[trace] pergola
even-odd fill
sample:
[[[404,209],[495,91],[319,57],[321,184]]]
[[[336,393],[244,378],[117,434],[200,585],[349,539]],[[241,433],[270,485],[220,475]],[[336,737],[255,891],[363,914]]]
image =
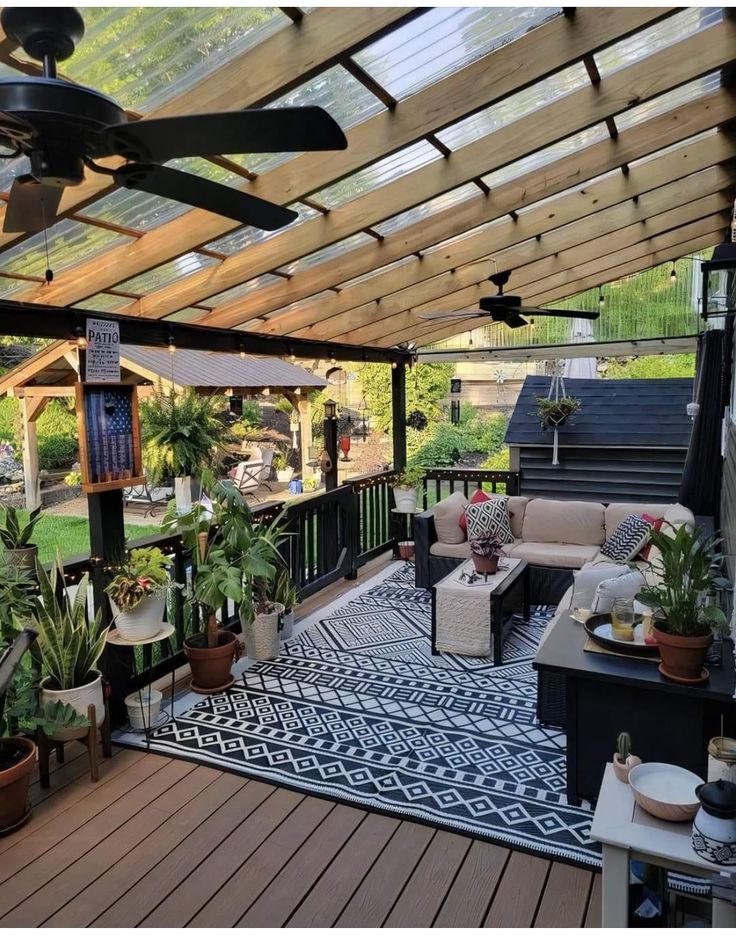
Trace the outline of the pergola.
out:
[[[531,304],[545,304],[720,242],[733,207],[736,143],[731,129],[736,107],[730,76],[736,53],[736,26],[730,9],[672,8],[315,8],[223,9],[193,14],[194,50],[164,63],[159,47],[170,29],[165,9],[86,11],[88,32],[77,56],[64,63],[67,76],[111,92],[136,117],[300,103],[324,105],[347,132],[346,151],[292,155],[231,156],[191,162],[194,170],[298,210],[299,221],[269,236],[221,217],[133,191],[113,189],[110,178],[92,175],[79,187],[67,189],[61,207],[66,219],[48,234],[54,282],[44,284],[43,235],[0,234],[0,295],[2,299],[110,312],[143,319],[241,330],[242,343],[279,336],[276,355],[306,339],[380,349],[414,342],[422,347],[467,329],[467,320],[430,323],[416,318],[421,311],[470,308],[489,290],[486,279],[493,270],[514,269],[509,288]],[[36,71],[5,39],[0,45],[2,75]],[[129,71],[115,50],[128,44],[137,50]],[[4,191],[18,168],[11,161],[0,179]],[[141,31],[161,42],[136,43]]]
[[[325,380],[297,365],[277,359],[245,357],[233,354],[213,354],[197,350],[178,350],[174,356],[165,350],[134,346],[122,346],[120,357],[122,383],[137,385],[139,398],[146,398],[157,386],[178,391],[191,386],[199,393],[251,396],[267,391],[284,395],[298,412],[301,444],[302,473],[306,475],[309,446],[312,438],[312,428],[309,392],[326,386]],[[57,340],[0,378],[0,396],[6,394],[19,399],[20,409],[26,504],[30,510],[41,505],[37,431],[36,422],[50,399],[74,397],[79,371],[77,343]]]

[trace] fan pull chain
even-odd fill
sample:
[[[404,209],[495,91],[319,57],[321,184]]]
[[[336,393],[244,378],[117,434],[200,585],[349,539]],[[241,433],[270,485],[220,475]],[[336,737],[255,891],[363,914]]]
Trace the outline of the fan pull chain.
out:
[[[44,286],[48,285],[53,281],[54,275],[53,270],[51,269],[49,253],[47,231],[45,207],[45,201],[42,197],[41,203],[44,243],[47,268],[45,272],[45,279]]]

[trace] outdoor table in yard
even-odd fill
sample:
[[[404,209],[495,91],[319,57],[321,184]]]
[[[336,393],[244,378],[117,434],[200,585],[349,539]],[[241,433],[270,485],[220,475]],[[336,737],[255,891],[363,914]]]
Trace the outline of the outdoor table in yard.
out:
[[[676,823],[662,821],[650,815],[637,805],[628,784],[619,781],[614,775],[612,765],[607,764],[591,830],[591,837],[603,845],[603,882],[602,927],[628,927],[629,872],[630,860],[637,860],[688,875],[712,879],[715,873],[712,922],[713,927],[736,927],[735,891],[736,869],[710,863],[696,855],[691,844],[692,822]],[[717,898],[715,892],[731,898]]]
[[[529,569],[526,560],[510,558],[499,561],[498,573],[485,577],[476,573],[472,560],[464,562],[432,588],[432,654],[446,652],[471,656],[486,656],[492,652],[494,665],[502,665],[504,633],[510,628],[513,611],[520,610],[525,620],[529,619]]]

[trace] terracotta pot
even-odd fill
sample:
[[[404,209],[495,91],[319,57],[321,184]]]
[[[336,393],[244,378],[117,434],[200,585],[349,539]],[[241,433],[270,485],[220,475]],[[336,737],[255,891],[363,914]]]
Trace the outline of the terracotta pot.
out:
[[[497,571],[499,558],[497,554],[495,554],[489,557],[474,553],[473,552],[472,557],[476,572],[483,575],[495,574]]]
[[[33,741],[20,737],[6,737],[0,739],[0,766],[5,764],[6,758],[13,763],[8,768],[0,768],[0,834],[5,829],[12,828],[23,820],[28,808],[28,793],[31,774],[35,766],[36,748]]]
[[[707,652],[713,640],[712,634],[702,636],[688,637],[670,634],[661,630],[655,626],[652,631],[658,645],[661,659],[660,671],[671,680],[681,683],[698,683],[706,680],[708,675],[704,668],[704,663]]]
[[[6,555],[8,562],[14,566],[30,569],[35,571],[38,552],[38,547],[35,545],[29,545],[23,548],[6,549]]]
[[[102,678],[100,672],[95,672],[95,678],[87,684],[79,687],[62,690],[54,689],[48,686],[48,678],[44,679],[41,684],[40,702],[42,706],[58,701],[69,705],[83,717],[88,717],[88,706],[94,703],[97,725],[101,727],[105,717],[105,708]],[[58,729],[51,738],[58,741],[67,741],[84,738],[88,733],[88,727],[67,727]]]
[[[415,555],[415,545],[414,541],[400,541],[398,545],[399,557],[404,560],[411,560]]]
[[[634,755],[630,755],[625,762],[621,761],[617,751],[613,756],[612,763],[615,776],[620,782],[628,783],[629,773],[634,767],[641,764],[641,759]]]
[[[233,662],[239,659],[239,644],[234,634],[224,631],[217,631],[217,645],[212,648],[207,647],[205,633],[185,639],[184,650],[191,669],[193,689],[206,693],[224,689],[232,683],[230,669]]]

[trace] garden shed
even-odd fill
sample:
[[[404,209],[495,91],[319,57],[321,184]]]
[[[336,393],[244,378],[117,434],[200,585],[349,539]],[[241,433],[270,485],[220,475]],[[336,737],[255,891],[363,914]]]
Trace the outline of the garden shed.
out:
[[[124,344],[121,349],[121,381],[138,385],[138,397],[143,397],[159,383],[179,389],[193,387],[202,394],[221,394],[247,397],[268,392],[285,395],[299,414],[302,462],[306,461],[308,447],[311,442],[311,411],[308,393],[326,386],[325,380],[297,364],[279,359],[187,349],[168,350]],[[4,375],[0,381],[0,396],[7,394],[19,398],[22,427],[23,462],[27,508],[31,509],[40,505],[40,485],[36,420],[51,399],[73,397],[75,384],[78,380],[78,353],[76,342],[60,341],[51,344]]]
[[[552,378],[531,375],[526,379],[507,430],[506,441],[509,446],[511,467],[521,472],[520,487],[523,495],[605,501],[676,501],[693,424],[685,407],[693,398],[693,380],[688,378],[645,379],[641,380],[571,379],[565,381],[566,394],[581,400],[581,409],[559,429],[559,466],[552,466],[553,431],[541,428],[536,399],[549,393]]]

